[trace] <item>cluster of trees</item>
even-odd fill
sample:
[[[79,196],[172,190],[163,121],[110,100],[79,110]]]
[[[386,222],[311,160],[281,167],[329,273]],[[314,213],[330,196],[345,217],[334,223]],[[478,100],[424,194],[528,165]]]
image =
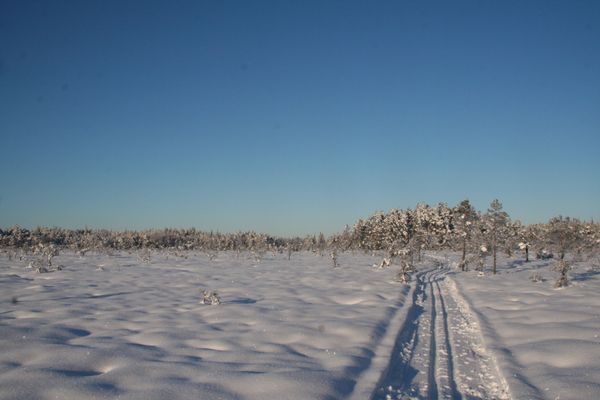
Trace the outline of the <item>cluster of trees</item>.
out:
[[[403,254],[420,258],[422,250],[451,249],[461,253],[460,268],[465,270],[471,262],[482,267],[486,257],[492,256],[492,271],[496,273],[496,258],[499,251],[504,251],[509,255],[521,248],[528,260],[530,249],[534,250],[539,257],[548,257],[554,253],[559,260],[564,260],[567,253],[580,254],[587,250],[598,249],[600,242],[600,224],[570,218],[556,217],[543,224],[524,225],[517,221],[513,221],[504,210],[500,201],[493,200],[486,212],[477,211],[467,199],[452,207],[444,203],[434,206],[419,204],[413,209],[392,209],[388,213],[378,212],[366,219],[359,219],[353,228],[348,227],[342,232],[327,238],[322,234],[291,238],[281,238],[254,232],[223,233],[207,232],[191,229],[172,229],[133,231],[118,231],[85,229],[39,228],[28,230],[17,226],[0,231],[0,247],[34,249],[42,244],[82,251],[108,249],[121,250],[154,249],[197,250],[209,252],[231,250],[260,252],[269,251],[287,252],[289,257],[293,251],[311,251],[322,254],[327,250],[333,252],[352,250],[372,251],[379,250],[387,251],[390,259]]]
[[[497,255],[500,250],[510,255],[515,251],[521,249],[528,261],[530,249],[534,249],[539,257],[555,254],[562,261],[567,253],[579,254],[599,248],[600,242],[600,224],[561,216],[550,219],[547,223],[524,225],[519,221],[513,221],[503,209],[502,203],[498,200],[492,201],[486,212],[478,212],[467,199],[452,208],[443,202],[434,207],[427,204],[419,204],[413,209],[402,210],[394,209],[387,213],[377,212],[365,220],[361,219],[356,222],[353,229],[347,229],[341,234],[335,236],[331,242],[345,249],[377,250],[408,249],[420,256],[421,250],[451,249],[461,253],[460,268],[464,270],[474,261],[483,266],[483,260],[488,256],[492,256],[492,271],[496,274]]]
[[[281,238],[259,233],[253,231],[232,233],[205,232],[194,229],[157,229],[138,231],[115,231],[107,230],[50,228],[40,227],[30,230],[15,226],[4,230],[0,229],[0,247],[19,248],[32,250],[41,245],[51,245],[69,249],[82,251],[108,249],[117,250],[158,249],[193,250],[208,251],[281,251],[288,249],[295,251],[307,250],[314,251],[324,251],[328,245],[327,240],[323,234],[307,236],[303,238]]]

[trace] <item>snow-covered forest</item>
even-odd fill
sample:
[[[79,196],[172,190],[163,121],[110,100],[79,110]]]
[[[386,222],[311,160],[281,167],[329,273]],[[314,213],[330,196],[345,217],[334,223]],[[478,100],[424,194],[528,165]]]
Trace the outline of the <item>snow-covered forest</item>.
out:
[[[526,225],[517,220],[512,220],[504,210],[499,200],[493,200],[486,211],[476,210],[467,199],[452,207],[444,203],[433,206],[422,203],[411,209],[393,209],[386,213],[378,212],[365,219],[358,220],[352,227],[348,226],[341,232],[327,237],[322,234],[285,238],[250,231],[233,233],[207,232],[194,229],[153,229],[141,231],[115,231],[109,230],[48,228],[40,227],[30,230],[16,226],[0,230],[0,246],[7,249],[18,249],[28,252],[44,251],[48,247],[69,249],[82,252],[116,250],[161,249],[177,251],[192,250],[213,252],[218,251],[290,252],[305,251],[317,252],[359,250],[367,251],[386,250],[392,258],[400,251],[409,251],[418,258],[422,250],[453,250],[461,252],[461,269],[481,267],[487,257],[491,256],[492,270],[499,251],[511,256],[514,252],[521,252],[526,259],[535,258],[559,257],[562,261],[567,253],[580,256],[600,247],[600,223],[561,216],[551,218],[548,222]]]

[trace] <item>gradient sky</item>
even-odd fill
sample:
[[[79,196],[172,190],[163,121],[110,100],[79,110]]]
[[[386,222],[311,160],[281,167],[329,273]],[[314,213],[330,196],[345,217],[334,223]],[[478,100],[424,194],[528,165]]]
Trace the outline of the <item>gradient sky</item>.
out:
[[[114,228],[189,227],[226,232],[249,229],[283,235],[338,231],[377,210],[414,207],[417,202],[455,204],[468,197],[478,209],[485,209],[493,198],[500,198],[511,217],[534,223],[559,214],[600,221],[600,1],[228,1],[44,1],[0,0],[0,225]]]

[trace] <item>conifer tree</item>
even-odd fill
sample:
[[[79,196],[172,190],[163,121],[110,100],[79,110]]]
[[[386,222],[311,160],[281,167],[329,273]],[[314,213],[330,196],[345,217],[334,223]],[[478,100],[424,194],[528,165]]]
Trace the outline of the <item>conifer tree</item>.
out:
[[[496,274],[497,270],[497,252],[498,248],[503,242],[505,238],[506,227],[509,222],[509,216],[503,209],[502,203],[497,199],[495,199],[491,202],[490,207],[485,215],[484,222],[485,233],[489,240],[491,248],[493,260],[493,274]]]
[[[454,216],[453,221],[454,233],[460,243],[462,253],[460,265],[463,272],[466,268],[467,245],[472,238],[475,227],[475,222],[478,216],[476,211],[467,198],[453,209]]]

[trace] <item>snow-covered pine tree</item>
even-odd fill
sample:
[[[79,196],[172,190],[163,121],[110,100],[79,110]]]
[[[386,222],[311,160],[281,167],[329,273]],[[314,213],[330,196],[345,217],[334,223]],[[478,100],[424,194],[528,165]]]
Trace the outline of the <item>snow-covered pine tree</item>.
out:
[[[512,257],[515,249],[519,247],[520,239],[520,233],[522,229],[521,221],[517,220],[513,222],[509,221],[506,226],[503,244],[504,249],[508,257]]]
[[[453,209],[454,219],[453,217],[454,236],[459,240],[461,251],[461,256],[460,267],[463,272],[467,267],[467,248],[472,238],[478,216],[477,212],[467,198]]]
[[[436,247],[438,248],[442,248],[448,245],[451,240],[454,228],[454,224],[453,222],[454,218],[452,209],[445,203],[439,203],[436,208],[435,211],[433,227],[433,234],[437,240]]]
[[[564,259],[567,252],[573,251],[581,244],[583,238],[582,231],[582,226],[579,220],[572,218],[559,216],[550,219],[546,227],[544,238],[547,246],[558,254],[560,260]]]
[[[484,216],[485,232],[490,244],[493,260],[493,267],[492,269],[494,275],[497,271],[497,252],[498,248],[503,242],[505,238],[506,228],[510,220],[508,214],[503,209],[502,203],[497,199],[493,199],[487,212]]]
[[[414,251],[416,252],[418,261],[421,261],[421,253],[422,249],[428,246],[432,237],[435,218],[435,209],[424,203],[419,203],[413,212],[415,224],[414,227],[414,233],[412,238],[414,241]]]

